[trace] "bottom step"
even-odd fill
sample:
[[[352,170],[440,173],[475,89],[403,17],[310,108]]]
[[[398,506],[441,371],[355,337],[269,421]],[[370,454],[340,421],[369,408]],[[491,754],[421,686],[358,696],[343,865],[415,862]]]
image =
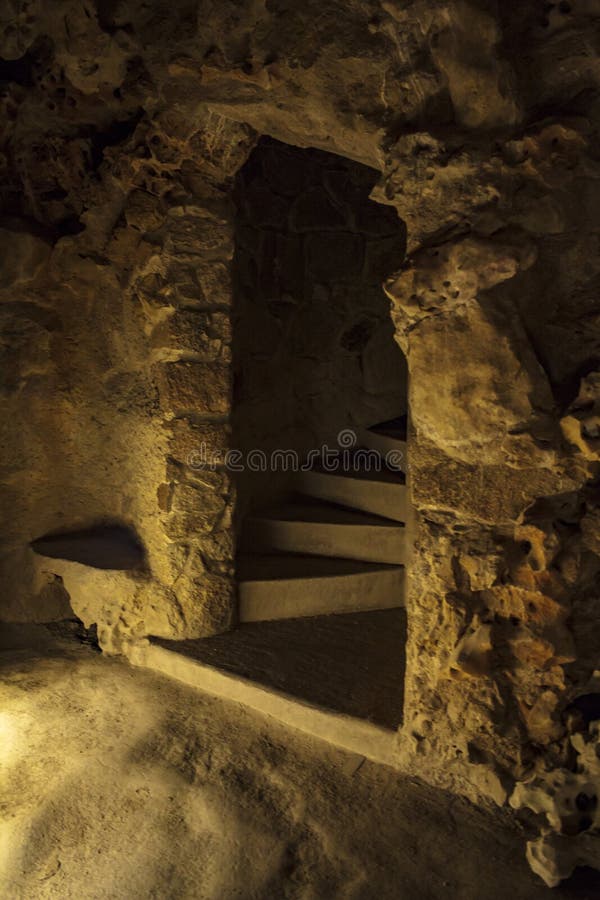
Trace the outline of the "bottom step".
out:
[[[377,762],[393,765],[396,731],[402,720],[406,620],[403,609],[242,626],[232,632],[200,640],[174,641],[155,639],[137,644],[127,652],[132,663],[150,668],[213,695],[241,703],[286,725]]]
[[[237,568],[238,580],[239,622],[251,622],[372,610],[394,609],[405,605],[405,571],[403,567],[313,556],[276,555],[239,557]]]

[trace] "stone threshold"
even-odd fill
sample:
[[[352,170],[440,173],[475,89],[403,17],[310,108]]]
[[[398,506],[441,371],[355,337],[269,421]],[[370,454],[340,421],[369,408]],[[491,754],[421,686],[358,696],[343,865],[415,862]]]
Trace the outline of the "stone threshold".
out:
[[[273,718],[283,724],[349,752],[362,756],[371,761],[396,768],[398,764],[396,744],[398,735],[395,731],[358,718],[313,705],[277,689],[273,689],[162,647],[147,640],[129,645],[125,654],[132,665],[146,668],[175,679],[193,688],[222,699],[239,703],[259,713]]]

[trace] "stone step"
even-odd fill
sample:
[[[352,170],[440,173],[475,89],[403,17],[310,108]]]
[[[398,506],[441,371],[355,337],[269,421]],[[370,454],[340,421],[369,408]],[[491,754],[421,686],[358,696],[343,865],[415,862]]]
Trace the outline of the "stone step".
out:
[[[394,729],[401,725],[403,718],[405,670],[406,609],[399,608],[333,615],[327,615],[240,624],[235,630],[202,638],[181,641],[156,638],[152,641],[165,648],[258,684],[267,689],[280,690],[308,703]]]
[[[326,504],[292,504],[249,516],[244,523],[241,539],[241,547],[244,552],[263,553],[282,552],[341,558],[392,564],[404,564],[406,557],[405,530],[404,526],[382,518]]]
[[[369,471],[353,469],[334,471],[326,471],[321,468],[316,468],[309,471],[297,472],[292,481],[292,486],[298,493],[353,509],[373,514],[399,522],[405,522],[407,510],[407,490],[401,473],[387,470],[379,471]]]
[[[357,427],[356,432],[359,445],[368,449],[376,451],[385,459],[388,466],[397,469],[401,472],[407,472],[407,444],[403,431],[395,431],[377,430]]]
[[[275,688],[270,688],[234,673],[229,672],[178,651],[174,641],[172,649],[147,640],[126,646],[125,652],[131,663],[166,675],[205,693],[238,703],[314,737],[380,764],[398,766],[398,756],[396,747],[397,733],[395,729],[382,727],[360,718],[323,708]]]
[[[237,570],[238,578],[239,618],[241,622],[262,621],[368,610],[397,608],[405,605],[405,580],[403,567],[315,556],[289,555],[243,555],[238,558]]]

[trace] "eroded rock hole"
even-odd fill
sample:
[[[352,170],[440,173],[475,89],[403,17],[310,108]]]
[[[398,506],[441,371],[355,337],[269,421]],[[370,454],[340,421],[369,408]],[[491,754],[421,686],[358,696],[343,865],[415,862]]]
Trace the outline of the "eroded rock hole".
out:
[[[565,712],[568,717],[572,720],[572,730],[582,730],[588,727],[590,723],[600,719],[600,693],[586,693],[575,698]]]

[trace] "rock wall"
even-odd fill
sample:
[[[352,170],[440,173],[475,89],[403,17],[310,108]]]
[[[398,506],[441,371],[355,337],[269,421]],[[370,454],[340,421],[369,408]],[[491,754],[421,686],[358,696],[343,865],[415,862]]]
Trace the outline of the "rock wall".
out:
[[[230,198],[232,177],[251,145],[244,131],[207,116],[208,132],[197,121],[192,129],[173,117],[137,131],[110,160],[106,152],[103,204],[90,217],[94,224],[57,239],[36,236],[23,217],[6,220],[2,294],[4,378],[2,395],[4,466],[2,506],[4,512],[2,568],[6,589],[2,616],[14,620],[61,618],[70,605],[86,624],[97,623],[103,647],[118,650],[123,636],[152,633],[173,637],[195,636],[228,628],[234,615],[232,514],[233,488],[225,472],[196,473],[188,462],[202,440],[217,448],[229,446],[231,264],[233,253],[233,209]],[[112,575],[74,563],[37,557],[28,544],[40,535],[113,523],[125,524],[137,533],[148,557],[143,570]],[[220,168],[202,167],[213,153]]]
[[[497,192],[492,210],[470,209],[470,227],[414,251],[406,267],[386,285],[394,304],[398,338],[408,358],[413,432],[410,451],[412,483],[418,519],[411,592],[408,695],[404,741],[428,760],[435,760],[439,749],[475,765],[473,779],[488,787],[501,801],[516,780],[531,779],[533,771],[573,771],[590,722],[570,716],[571,705],[588,692],[599,659],[593,646],[600,582],[600,559],[595,541],[598,499],[597,410],[598,353],[597,300],[593,299],[597,265],[594,254],[580,256],[597,242],[598,218],[590,213],[585,194],[593,194],[597,171],[580,121],[563,124],[541,122],[524,131],[479,167],[479,185],[472,198]],[[549,884],[566,875],[581,856],[579,834],[592,828],[591,819],[583,814],[569,838],[549,841],[529,858]],[[447,145],[436,144],[428,163],[432,190],[446,196]],[[556,819],[550,816],[542,830],[554,834]],[[474,146],[461,154],[472,159],[483,151]],[[572,741],[573,728],[583,735]]]
[[[32,616],[27,540],[75,519],[118,516],[136,527],[148,548],[150,577],[165,587],[165,598],[154,602],[162,633],[180,634],[225,627],[231,612],[227,482],[201,483],[180,463],[200,433],[220,446],[227,438],[226,288],[232,249],[228,190],[258,135],[333,152],[382,171],[373,199],[394,206],[407,226],[409,260],[387,284],[397,332],[410,371],[411,482],[417,517],[409,606],[407,709],[398,753],[421,774],[453,788],[503,801],[517,781],[575,767],[593,719],[570,714],[598,668],[600,335],[598,297],[598,81],[599,5],[595,0],[519,5],[480,0],[355,3],[273,0],[265,4],[174,1],[148,4],[61,1],[51,5],[21,1],[1,18],[3,226],[7,247],[1,276],[6,353],[4,412],[14,426],[7,437],[2,496],[8,605],[21,616]],[[577,860],[577,837],[561,832],[561,875]],[[151,617],[136,594],[134,619],[152,630]],[[203,512],[193,540],[184,521]],[[588,816],[576,826],[594,843]],[[561,822],[550,815],[543,827],[556,834]],[[184,598],[207,590],[206,605]],[[201,344],[189,316],[203,321]]]

